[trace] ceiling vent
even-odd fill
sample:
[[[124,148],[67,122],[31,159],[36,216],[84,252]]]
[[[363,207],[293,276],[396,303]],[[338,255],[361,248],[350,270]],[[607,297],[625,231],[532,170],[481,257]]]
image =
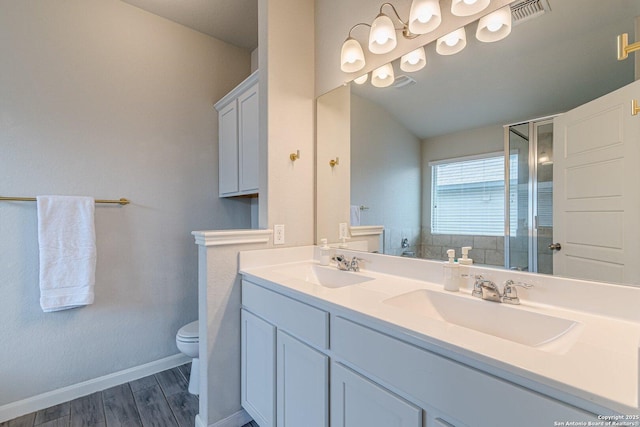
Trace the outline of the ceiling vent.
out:
[[[397,88],[401,88],[410,85],[416,84],[416,80],[406,75],[401,75],[396,78],[392,84],[392,87]]]
[[[551,11],[548,0],[521,0],[510,5],[512,16],[513,25],[517,25],[524,22],[542,15],[543,14]]]

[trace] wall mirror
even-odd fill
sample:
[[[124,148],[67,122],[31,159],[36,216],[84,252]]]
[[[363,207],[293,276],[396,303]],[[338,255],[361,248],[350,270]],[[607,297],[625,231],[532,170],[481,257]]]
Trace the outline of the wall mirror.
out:
[[[634,82],[634,57],[618,62],[616,58],[616,35],[626,32],[635,40],[640,4],[634,0],[549,0],[550,11],[514,25],[510,36],[496,43],[482,43],[474,39],[475,24],[467,25],[468,43],[463,52],[450,56],[438,56],[432,43],[426,46],[427,66],[416,73],[403,73],[395,62],[396,76],[405,75],[416,81],[396,87],[376,88],[367,83],[359,85],[352,82],[317,98],[317,241],[324,237],[337,244],[340,222],[384,227],[384,236],[375,250],[391,255],[442,259],[447,249],[454,248],[459,257],[462,246],[472,246],[469,256],[478,264],[551,274],[549,245],[553,243],[553,217],[550,210],[553,198],[553,117]],[[462,210],[482,212],[485,216],[474,225],[472,219],[463,216],[454,222],[459,226],[451,228],[447,218],[434,218],[434,199],[441,213],[447,204],[464,203]],[[447,183],[451,187],[483,187],[476,199],[448,200]],[[501,192],[509,208],[489,204]],[[491,173],[503,180],[493,193],[488,187],[495,183]],[[506,211],[510,236],[505,245],[504,220]],[[337,158],[339,163],[331,167],[328,160]],[[498,214],[489,213],[488,205],[498,210]],[[505,180],[512,190],[504,194]],[[538,211],[530,213],[531,205],[537,205]],[[478,231],[478,225],[490,228],[494,229]],[[534,178],[536,194],[531,194]],[[504,156],[506,146],[511,156]]]

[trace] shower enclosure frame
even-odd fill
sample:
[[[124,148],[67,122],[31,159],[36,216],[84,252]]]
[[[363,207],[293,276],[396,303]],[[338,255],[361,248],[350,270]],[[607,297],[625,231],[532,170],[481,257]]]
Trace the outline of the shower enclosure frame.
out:
[[[552,123],[557,114],[524,121],[504,125],[504,142],[505,164],[504,176],[505,188],[504,205],[505,209],[504,218],[504,240],[505,268],[510,270],[511,260],[511,208],[510,191],[511,187],[510,164],[511,158],[510,135],[511,127],[528,124],[528,152],[527,217],[527,227],[528,231],[527,240],[528,261],[527,272],[538,272],[538,157],[538,128]]]

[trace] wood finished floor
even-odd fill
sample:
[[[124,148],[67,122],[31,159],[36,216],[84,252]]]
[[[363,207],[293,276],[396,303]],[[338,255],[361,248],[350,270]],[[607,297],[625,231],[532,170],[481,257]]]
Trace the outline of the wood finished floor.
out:
[[[198,397],[188,393],[188,380],[190,372],[190,363],[166,371],[117,386],[83,397],[32,413],[1,423],[0,427],[120,427],[195,427],[195,417],[198,412]],[[259,427],[255,422],[251,422],[242,427]]]

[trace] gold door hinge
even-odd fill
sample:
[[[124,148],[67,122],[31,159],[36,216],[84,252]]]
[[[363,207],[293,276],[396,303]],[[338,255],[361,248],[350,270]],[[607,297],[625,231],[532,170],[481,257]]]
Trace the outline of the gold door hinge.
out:
[[[638,115],[639,112],[640,114],[640,106],[638,105],[638,101],[635,99],[633,99],[631,105],[631,113],[633,116]]]

